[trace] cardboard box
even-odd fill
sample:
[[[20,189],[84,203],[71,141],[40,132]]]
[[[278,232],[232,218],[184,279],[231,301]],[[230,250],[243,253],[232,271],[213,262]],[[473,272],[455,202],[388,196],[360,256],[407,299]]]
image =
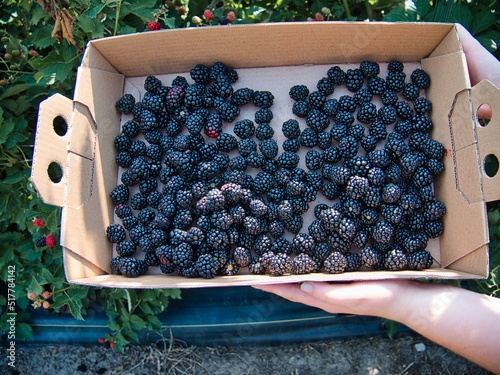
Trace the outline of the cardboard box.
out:
[[[62,207],[61,238],[66,276],[70,283],[109,287],[145,288],[225,286],[294,282],[309,280],[340,281],[361,279],[424,278],[447,279],[486,278],[488,274],[488,229],[485,202],[500,199],[500,187],[498,174],[492,179],[485,174],[483,165],[486,155],[497,154],[494,143],[500,131],[494,120],[486,127],[480,126],[475,115],[480,104],[489,103],[494,113],[499,110],[499,90],[486,80],[471,89],[465,58],[455,26],[450,24],[414,23],[308,22],[180,29],[143,33],[89,41],[77,77],[74,98],[69,99],[56,94],[41,104],[35,146],[32,179],[42,199],[47,203]],[[105,236],[105,228],[114,221],[113,206],[108,194],[116,185],[119,172],[114,161],[115,155],[113,140],[120,130],[120,117],[113,105],[125,92],[131,92],[139,100],[145,76],[155,75],[167,81],[179,74],[186,74],[198,63],[210,66],[217,60],[237,69],[240,75],[237,85],[273,92],[277,98],[295,84],[307,84],[311,88],[326,72],[327,67],[337,65],[344,67],[354,66],[366,59],[384,63],[397,59],[408,65],[421,66],[431,76],[432,84],[425,94],[432,102],[433,138],[442,142],[446,150],[445,171],[435,183],[436,196],[447,205],[444,234],[432,243],[432,253],[435,260],[433,268],[423,271],[363,271],[338,274],[320,273],[276,277],[247,274],[219,277],[208,280],[153,274],[132,279],[110,274],[112,246]],[[274,102],[272,124],[279,130],[283,121],[293,117],[290,104]],[[62,166],[63,178],[59,183],[51,182],[46,170],[52,161]],[[68,125],[68,133],[59,137],[53,130],[53,119],[62,116]]]

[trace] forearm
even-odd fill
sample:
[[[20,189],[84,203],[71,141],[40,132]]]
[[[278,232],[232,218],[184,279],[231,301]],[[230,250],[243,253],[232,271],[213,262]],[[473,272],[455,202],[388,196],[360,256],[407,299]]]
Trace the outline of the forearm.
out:
[[[432,285],[415,282],[409,282],[405,292],[407,298],[398,298],[392,308],[388,309],[385,317],[402,323],[420,334],[491,371],[500,373],[500,300],[447,285]]]

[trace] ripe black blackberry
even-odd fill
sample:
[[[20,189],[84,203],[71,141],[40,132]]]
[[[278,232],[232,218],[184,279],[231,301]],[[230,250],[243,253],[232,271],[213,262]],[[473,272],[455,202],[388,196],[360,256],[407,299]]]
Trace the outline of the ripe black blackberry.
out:
[[[129,191],[128,187],[122,184],[118,184],[109,194],[109,195],[112,200],[114,205],[125,204],[127,203],[129,196]]]
[[[264,140],[272,138],[274,134],[274,129],[267,123],[259,123],[256,129],[255,135],[258,140]]]
[[[150,110],[154,112],[160,112],[162,109],[164,104],[163,101],[162,97],[156,94],[150,92],[146,92],[142,100],[143,107]]]
[[[242,139],[250,138],[255,132],[255,127],[254,123],[250,120],[249,119],[245,119],[243,120],[237,121],[234,126],[233,129],[234,134]]]
[[[403,119],[408,119],[412,118],[413,114],[413,110],[409,104],[407,102],[403,101],[398,101],[393,105],[396,110],[398,116]]]
[[[222,119],[230,123],[234,121],[240,113],[240,109],[232,102],[228,99],[226,99],[220,96],[216,96],[214,100],[214,107],[215,111],[219,114]],[[254,99],[255,101],[255,96]]]
[[[385,254],[383,258],[383,267],[388,270],[393,271],[397,271],[406,268],[407,264],[407,259],[405,253],[401,249],[396,247]]]
[[[347,252],[349,253],[345,254],[346,262],[345,272],[352,272],[356,271],[360,269],[362,265],[362,258],[360,254],[359,253],[351,252]]]
[[[344,158],[347,159],[351,158],[357,155],[359,147],[359,144],[355,138],[349,135],[348,135],[341,138],[338,143],[338,147],[340,155]]]
[[[423,213],[425,220],[430,221],[438,220],[442,218],[446,213],[446,207],[444,203],[443,202],[436,199],[434,199],[425,203],[423,207]]]
[[[219,151],[225,152],[229,152],[235,149],[236,149],[238,142],[237,140],[232,134],[228,133],[221,133],[217,138],[215,144],[217,147]]]
[[[136,102],[135,103],[135,98],[133,95],[129,94],[124,94],[121,98],[117,100],[115,104],[115,108],[120,112],[124,113],[125,114],[130,114]]]
[[[342,202],[342,208],[343,212],[347,217],[354,218],[358,217],[361,213],[362,207],[362,201],[358,199],[353,198],[349,198]]]
[[[309,89],[304,85],[295,85],[290,88],[289,93],[290,98],[296,101],[302,100],[306,100],[309,94]]]
[[[234,91],[233,88],[230,83],[227,79],[220,79],[213,83],[213,84],[209,89],[214,95],[215,97],[219,96],[225,99],[227,99],[232,95]]]
[[[137,277],[142,275],[146,273],[148,269],[147,264],[142,260],[134,258],[121,258],[119,265],[119,272],[123,275],[127,277]]]
[[[121,224],[111,224],[107,227],[106,232],[107,239],[111,242],[116,243],[122,242],[121,241],[125,240],[126,236],[126,234],[125,230]]]
[[[409,269],[416,270],[421,270],[429,268],[432,266],[433,260],[432,256],[429,251],[425,250],[421,250],[407,255],[407,265]]]
[[[322,168],[324,161],[323,154],[315,150],[308,150],[305,157],[305,163],[306,167],[310,170],[316,171]]]
[[[300,117],[306,117],[310,109],[309,103],[304,100],[300,100],[293,103],[292,108],[292,113],[297,116]]]
[[[430,101],[423,97],[418,97],[413,103],[413,107],[414,111],[418,114],[424,114],[432,109],[432,105]]]
[[[291,274],[305,274],[313,272],[315,269],[315,262],[311,256],[305,253],[302,253],[294,258],[293,259]]]
[[[266,193],[273,188],[275,183],[274,178],[270,173],[264,172],[258,172],[253,181],[252,185],[253,191],[257,194],[261,194]]]
[[[428,88],[430,85],[430,78],[429,76],[424,70],[420,69],[416,69],[411,73],[410,78],[410,80],[419,87],[419,88],[424,89]]]
[[[46,246],[46,236],[41,236],[36,239],[35,244],[36,247],[42,247]]]
[[[201,84],[206,84],[209,82],[210,78],[210,68],[202,64],[197,64],[194,68],[190,70],[190,76],[196,83]]]
[[[407,83],[404,88],[402,92],[404,98],[409,101],[413,101],[417,99],[419,96],[420,88],[415,84],[411,83]]]
[[[423,115],[416,115],[411,118],[412,125],[412,129],[416,132],[422,132],[426,133],[430,131],[432,129],[433,123],[432,125],[432,121],[429,116]]]
[[[389,203],[390,204],[398,202],[400,198],[402,193],[401,188],[397,185],[393,183],[389,183],[383,187],[382,194],[382,199],[385,203]]]
[[[377,115],[378,119],[385,125],[393,124],[396,120],[398,115],[397,111],[395,107],[391,105],[387,105],[380,108],[379,109]]]
[[[306,120],[306,125],[318,133],[322,132],[324,130],[329,126],[330,122],[329,118],[328,117],[325,113],[318,109],[311,109],[307,115]]]
[[[412,182],[415,187],[420,188],[426,185],[429,185],[433,183],[434,177],[432,173],[425,167],[418,167],[413,175]]]
[[[160,88],[162,84],[160,80],[156,77],[152,75],[147,76],[144,83],[144,89],[148,92],[155,92]]]
[[[300,157],[296,153],[288,151],[284,151],[278,158],[278,162],[280,167],[288,169],[292,169],[296,167],[300,161]]]
[[[394,234],[394,226],[385,220],[380,220],[373,226],[372,236],[375,241],[382,244],[388,244],[392,241]]]
[[[357,68],[355,69],[348,69],[346,75],[346,81],[345,83],[348,90],[352,92],[355,92],[362,88],[364,81],[364,75],[362,70]]]
[[[173,252],[172,259],[173,264],[182,268],[187,268],[193,265],[193,254],[194,256],[193,250],[190,244],[184,242],[175,247]]]
[[[216,275],[216,271],[218,267],[219,263],[218,259],[209,254],[202,254],[196,259],[195,266],[197,271],[200,277],[207,279],[213,279]]]
[[[386,77],[386,80],[387,88],[394,91],[395,92],[400,92],[404,90],[406,79],[406,74],[402,71],[390,71]]]
[[[388,134],[386,126],[383,122],[379,120],[375,120],[370,124],[369,129],[369,134],[373,136],[378,140],[382,140],[386,139]]]
[[[374,95],[383,95],[387,88],[387,85],[385,81],[382,77],[376,76],[371,78],[370,78],[367,83],[367,87],[370,92]]]
[[[334,66],[334,67],[329,68],[327,72],[327,77],[336,85],[342,85],[345,83],[347,78],[347,74],[338,66]]]
[[[325,271],[335,274],[343,273],[344,272],[346,267],[347,267],[347,261],[345,255],[338,251],[334,251],[325,259],[324,264]]]
[[[252,274],[265,274],[266,270],[266,268],[262,265],[258,256],[255,256],[252,260],[248,266],[249,272]]]
[[[370,246],[366,246],[368,247],[363,248],[361,252],[361,260],[362,266],[369,268],[377,268],[378,265],[381,261],[381,257],[379,253]]]
[[[314,255],[315,247],[315,242],[312,236],[306,233],[299,233],[294,236],[292,243],[292,248],[293,252],[297,255],[304,253],[310,256]]]
[[[267,91],[255,91],[253,97],[253,101],[254,105],[260,108],[268,108],[272,106],[274,100],[274,96],[271,92]]]
[[[369,184],[369,180],[365,177],[360,176],[355,174],[354,176],[350,177],[345,190],[348,196],[355,199],[361,199],[366,195],[369,190],[370,185]]]
[[[359,67],[363,73],[365,77],[369,78],[377,76],[380,72],[380,67],[378,63],[371,61],[366,60],[361,62]]]
[[[321,109],[326,100],[326,95],[323,93],[319,91],[314,91],[310,93],[308,98],[307,101],[311,109]]]
[[[335,114],[335,118],[334,120],[336,124],[340,124],[344,125],[349,126],[354,123],[355,118],[352,112],[345,110],[340,110]]]
[[[274,255],[270,260],[269,265],[267,269],[268,273],[272,276],[281,276],[288,273],[291,273],[293,265],[292,259],[287,255],[283,253],[279,253]]]
[[[328,77],[324,77],[319,80],[317,84],[317,90],[326,96],[333,94],[334,90],[335,89],[334,84]]]
[[[278,145],[276,141],[272,139],[266,139],[259,143],[259,149],[261,153],[265,158],[270,159],[274,159],[278,154],[279,148],[278,150]]]
[[[382,217],[390,223],[396,226],[399,226],[403,221],[403,210],[400,206],[396,205],[388,204],[383,204],[381,207],[381,213]]]
[[[297,214],[293,214],[290,218],[283,220],[284,225],[286,230],[293,234],[298,234],[302,228],[303,224],[303,218],[302,216]]]
[[[322,111],[328,116],[335,116],[339,109],[339,105],[337,99],[331,98],[332,99],[327,99],[321,108]]]
[[[374,103],[368,102],[367,102],[362,104],[356,115],[356,118],[361,122],[365,124],[369,124],[373,122],[377,117],[377,108]]]
[[[238,106],[242,106],[244,105],[252,102],[254,93],[254,90],[253,90],[249,88],[240,88],[233,92],[232,97],[231,95],[231,100],[234,104]]]

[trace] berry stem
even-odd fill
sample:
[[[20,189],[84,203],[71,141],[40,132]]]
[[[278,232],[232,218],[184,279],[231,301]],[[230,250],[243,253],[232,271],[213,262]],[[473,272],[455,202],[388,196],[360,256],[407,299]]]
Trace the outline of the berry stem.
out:
[[[348,2],[348,0],[342,0],[343,6],[346,13],[346,17],[348,18],[352,18],[352,16]]]
[[[119,20],[120,18],[121,4],[122,0],[118,0],[117,3],[116,8],[115,23],[113,33],[113,35],[116,35],[117,33]]]

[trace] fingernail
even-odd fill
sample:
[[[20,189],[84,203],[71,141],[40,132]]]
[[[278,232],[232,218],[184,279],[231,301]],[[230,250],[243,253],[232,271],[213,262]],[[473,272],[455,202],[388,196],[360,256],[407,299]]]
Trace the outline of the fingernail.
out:
[[[313,291],[313,285],[311,283],[305,282],[301,284],[301,290],[309,294],[311,294]]]

